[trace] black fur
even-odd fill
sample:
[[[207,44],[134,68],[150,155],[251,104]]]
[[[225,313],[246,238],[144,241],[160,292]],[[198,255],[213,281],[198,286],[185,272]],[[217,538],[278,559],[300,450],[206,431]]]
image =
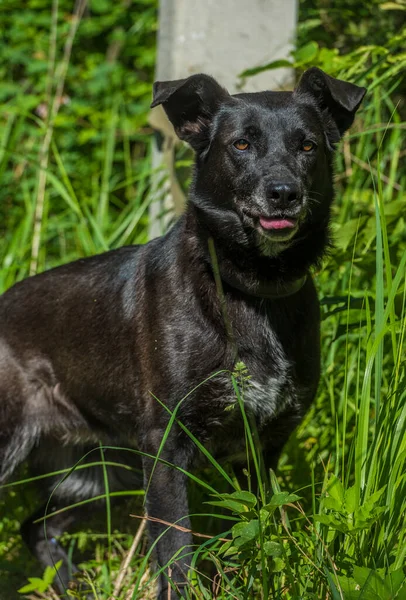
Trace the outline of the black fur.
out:
[[[142,247],[127,247],[53,269],[13,286],[0,300],[0,481],[4,482],[18,464],[29,457],[39,472],[72,465],[88,447],[98,443],[127,445],[143,451],[144,484],[148,483],[147,506],[149,516],[189,527],[186,476],[159,461],[150,480],[151,469],[170,416],[154,396],[173,411],[182,398],[177,417],[204,444],[208,444],[217,457],[237,456],[243,450],[244,434],[238,410],[224,411],[235,400],[229,377],[237,359],[244,362],[252,379],[245,396],[247,410],[255,416],[266,465],[275,465],[282,446],[313,398],[319,381],[319,305],[309,269],[320,262],[329,240],[330,205],[333,199],[332,157],[334,145],[350,124],[366,90],[332,78],[315,68],[306,72],[294,92],[267,92],[230,96],[212,77],[198,74],[181,81],[155,83],[153,105],[162,104],[181,138],[188,141],[196,151],[194,177],[186,212],[166,235]],[[55,492],[52,507],[104,491],[99,472],[78,471]],[[198,450],[177,424],[173,427],[160,457],[184,470],[190,470]],[[64,560],[61,587],[68,584],[67,555],[55,540],[44,541],[42,529],[29,520],[22,529],[27,543],[44,564],[50,563],[49,552]],[[171,528],[156,543],[157,564],[164,566],[179,549],[192,545],[191,535]],[[223,286],[228,327],[216,285],[208,243],[213,240]],[[173,581],[184,584],[188,562],[183,551],[172,568]],[[119,489],[137,484],[110,468],[111,487]],[[49,520],[50,534],[57,536],[71,518],[65,516]],[[151,539],[156,541],[166,527],[154,522],[150,526]],[[158,597],[167,599],[168,578],[161,575]],[[278,228],[265,226],[270,219],[292,222],[294,226]],[[241,138],[251,144],[244,151],[234,145]],[[196,386],[216,372],[221,372],[189,394]],[[313,142],[313,149],[304,151],[305,140]]]

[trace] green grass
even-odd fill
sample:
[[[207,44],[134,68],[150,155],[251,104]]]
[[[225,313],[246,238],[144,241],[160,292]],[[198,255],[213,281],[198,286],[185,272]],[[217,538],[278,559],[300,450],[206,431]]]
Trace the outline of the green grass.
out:
[[[404,137],[406,127],[396,95],[402,85],[397,62],[392,69],[380,68],[377,61],[368,62],[374,50],[357,50],[358,60],[343,59],[341,76],[350,70],[356,81],[372,89],[354,126],[341,145],[337,155],[336,199],[333,222],[335,248],[315,277],[322,305],[322,376],[317,397],[305,419],[286,446],[276,473],[263,473],[255,448],[255,435],[245,418],[248,465],[247,490],[240,490],[232,473],[210,456],[198,440],[194,440],[211,465],[202,472],[190,474],[192,524],[198,535],[193,553],[189,599],[230,599],[405,600],[406,518],[406,410],[405,347],[406,323],[406,181]],[[132,121],[120,94],[113,90],[106,101],[97,136],[98,151],[92,151],[92,174],[85,182],[75,175],[72,156],[65,147],[58,120],[49,147],[39,235],[38,271],[129,243],[145,243],[148,238],[148,209],[157,194],[151,191],[150,133]],[[32,268],[33,220],[38,207],[40,181],[44,171],[38,149],[49,127],[15,97],[3,112],[0,139],[0,175],[3,203],[2,241],[0,245],[0,291],[27,276]],[[126,511],[116,512],[109,501],[119,494],[109,493],[106,476],[107,509],[103,519],[87,529],[63,537],[70,553],[83,553],[85,576],[92,584],[95,598],[106,600],[118,586],[120,567],[131,547],[132,561],[116,593],[116,600],[152,598],[156,575],[148,569],[150,554],[143,536],[134,543],[132,533],[140,521],[127,515],[142,516],[143,491],[130,491],[127,496],[138,496],[138,501]],[[0,597],[17,598],[16,590],[38,573],[38,565],[29,558],[18,534],[18,525],[37,502],[34,481],[21,472],[20,485],[7,486],[0,507]],[[250,381],[241,364],[233,376],[237,404],[243,412],[244,390]],[[262,485],[258,498],[251,493],[249,473],[256,471]],[[94,463],[100,459],[105,471],[109,464],[102,447],[94,451]],[[176,410],[170,415],[169,428],[177,418]],[[50,590],[40,597],[52,598]]]

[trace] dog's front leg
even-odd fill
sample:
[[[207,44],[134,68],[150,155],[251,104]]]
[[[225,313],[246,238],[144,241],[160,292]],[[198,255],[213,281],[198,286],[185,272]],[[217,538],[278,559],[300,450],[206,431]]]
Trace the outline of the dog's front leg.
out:
[[[191,453],[190,444],[180,444],[178,437],[170,435],[157,461],[147,457],[144,458],[144,472],[147,512],[149,519],[149,529],[151,540],[153,544],[158,567],[163,570],[159,577],[157,600],[173,600],[181,596],[187,582],[187,576],[192,550],[192,537],[190,532],[183,529],[190,530],[190,525],[187,492],[187,477],[180,469],[187,471],[191,461]],[[144,446],[146,453],[155,457],[158,453],[157,445],[154,441],[161,440],[163,431],[155,431]],[[167,466],[163,461],[176,465],[177,468]]]

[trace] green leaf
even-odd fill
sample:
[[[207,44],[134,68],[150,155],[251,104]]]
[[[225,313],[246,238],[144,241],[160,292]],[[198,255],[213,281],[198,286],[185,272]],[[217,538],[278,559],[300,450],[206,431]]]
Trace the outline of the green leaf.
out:
[[[219,555],[223,554],[226,555],[226,554],[230,549],[231,548],[233,543],[231,539],[230,541],[224,542],[220,548],[218,549],[218,553]]]
[[[382,10],[401,10],[405,11],[406,9],[406,5],[395,2],[385,2],[387,3],[380,4],[379,7]]]
[[[291,494],[287,492],[281,492],[273,495],[269,503],[263,507],[266,510],[272,509],[272,513],[275,508],[291,503],[296,502],[302,498],[295,494]]]
[[[293,67],[293,64],[287,60],[276,60],[262,66],[254,67],[246,70],[242,72],[239,76],[241,78],[253,76],[263,72],[269,70],[280,68]]]
[[[317,42],[311,41],[305,45],[300,48],[293,53],[296,61],[297,66],[304,65],[314,61],[318,53],[319,49]]]
[[[243,504],[248,508],[246,510],[254,508],[257,503],[257,499],[255,495],[250,492],[246,491],[237,491],[230,494],[222,494],[222,498],[226,500],[234,500]]]
[[[382,514],[386,511],[386,507],[371,507],[363,506],[354,512],[354,516],[355,526],[358,528],[369,528],[379,517]]]
[[[239,550],[239,548],[231,543],[230,544],[227,548],[224,549],[224,557],[227,557],[232,556],[238,554]]]
[[[277,542],[271,541],[266,541],[263,546],[265,554],[268,556],[275,558],[281,557],[283,553],[283,549],[281,544]]]
[[[319,65],[322,69],[328,72],[334,72],[336,67],[335,68],[335,63],[338,56],[339,52],[337,48],[321,48],[317,57]]]
[[[392,595],[395,596],[396,594],[396,600],[406,600],[406,577],[402,568],[401,568],[389,573],[385,578],[385,584],[390,590]],[[403,592],[400,596],[399,592]]]
[[[60,560],[52,566],[47,566],[44,572],[43,579],[44,583],[48,583],[47,584],[49,587],[53,582],[57,574],[57,572],[61,566],[63,561],[61,560]]]
[[[342,484],[340,480],[336,476],[332,474],[329,479],[326,490],[326,498],[330,498],[333,499],[338,507],[336,510],[343,511],[345,498],[344,489]]]
[[[356,600],[360,599],[360,592],[359,585],[354,579],[343,576],[338,576],[338,578],[345,600]],[[342,598],[342,595],[337,592],[337,598]]]
[[[365,224],[367,220],[367,217],[361,217],[363,218],[350,219],[345,223],[339,226],[333,227],[334,235],[334,242],[337,248],[343,251],[345,251],[354,239],[356,235],[358,230],[362,229]]]
[[[315,515],[314,518],[315,521],[326,525],[334,529],[343,533],[348,533],[350,528],[347,523],[342,520],[337,519],[337,518],[330,514],[329,515],[323,514]]]
[[[386,489],[387,486],[385,485],[377,491],[370,496],[368,498],[362,505],[362,508],[366,509],[372,513],[377,507],[376,505],[377,505],[380,499],[384,493]]]
[[[284,571],[286,567],[285,562],[284,560],[278,557],[277,557],[273,559],[272,566],[272,572],[274,572],[278,573]]]
[[[366,584],[370,577],[373,571],[371,569],[364,567],[355,566],[353,571],[353,575],[355,580],[360,586],[364,586]]]
[[[243,522],[238,523],[232,527],[232,534],[235,546],[240,547],[256,539],[259,535],[259,521],[255,519],[247,523]]]
[[[231,499],[226,500],[216,501],[210,501],[206,503],[215,506],[227,509],[237,514],[242,514],[248,512],[246,505]]]
[[[32,592],[37,592],[42,593],[47,591],[52,584],[54,580],[58,570],[62,564],[62,559],[53,566],[46,566],[44,573],[43,578],[33,577],[28,579],[29,583],[18,590],[18,592],[24,594]]]
[[[329,509],[339,512],[343,512],[343,505],[336,499],[332,497],[326,496],[328,497],[323,498],[323,507]]]
[[[357,499],[356,489],[355,486],[352,486],[346,490],[345,495],[345,509],[346,513],[351,514],[355,511],[357,507],[356,503]]]
[[[367,600],[391,600],[391,594],[383,579],[380,576],[377,571],[364,567],[355,566],[353,573],[354,579],[361,588],[360,598]]]
[[[19,593],[23,593],[23,594],[31,592],[39,592],[41,593],[47,591],[45,590],[49,587],[46,583],[45,585],[43,579],[36,577],[31,577],[27,579],[30,583],[24,586],[18,590]]]

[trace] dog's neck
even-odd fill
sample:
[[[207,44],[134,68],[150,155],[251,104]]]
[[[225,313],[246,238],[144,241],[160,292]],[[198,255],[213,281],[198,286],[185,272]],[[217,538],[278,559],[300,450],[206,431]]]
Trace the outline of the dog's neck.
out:
[[[282,299],[293,295],[300,291],[307,281],[308,275],[306,274],[298,279],[279,281],[281,280],[271,281],[258,280],[254,283],[248,283],[233,273],[227,272],[222,272],[219,268],[219,273],[221,280],[229,286],[249,296],[265,299]]]
[[[250,247],[243,246],[230,232],[223,234],[222,226],[217,227],[207,220],[201,209],[190,203],[185,216],[188,237],[193,239],[200,249],[200,255],[209,267],[216,277],[216,271],[223,283],[249,296],[269,299],[282,298],[295,294],[304,286],[309,274],[309,269],[314,265],[318,264],[328,243],[328,225],[321,225],[319,231],[310,238],[304,239],[296,242],[294,247],[288,248],[279,255],[272,257],[261,255],[258,249],[254,244]]]

